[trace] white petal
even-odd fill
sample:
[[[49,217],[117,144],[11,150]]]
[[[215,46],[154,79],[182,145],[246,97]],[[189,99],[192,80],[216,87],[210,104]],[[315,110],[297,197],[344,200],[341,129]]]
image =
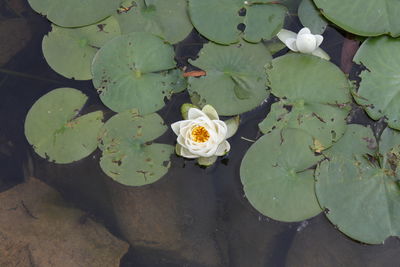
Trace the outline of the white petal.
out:
[[[188,112],[188,119],[191,120],[198,119],[196,118],[202,117],[206,117],[206,114],[202,111],[196,108],[190,108]]]
[[[203,112],[212,120],[219,120],[219,117],[217,111],[210,105],[205,105],[202,109]]]
[[[179,122],[176,122],[172,124],[171,123],[171,127],[173,131],[176,135],[179,135],[180,126],[182,121],[177,121]]]
[[[316,37],[315,39],[314,35],[308,34],[301,34],[303,35],[299,35],[296,41],[296,45],[298,50],[303,53],[311,53],[317,48],[316,43]]]
[[[318,48],[312,52],[312,55],[317,56],[321,58],[326,60],[330,60],[330,56],[323,50],[320,48]]]
[[[311,30],[310,32],[309,28],[305,27],[303,28],[298,32],[298,37],[300,35],[307,34],[311,34]]]
[[[199,157],[197,160],[198,164],[202,166],[206,166],[206,167],[210,166],[215,163],[215,162],[217,159],[216,155],[211,157],[206,158],[204,157]]]
[[[319,47],[323,41],[323,36],[321,35],[314,35],[316,40],[316,46]]]
[[[230,145],[228,141],[225,141],[219,145],[215,153],[215,155],[220,156],[225,155],[228,151],[229,153],[230,147]]]
[[[180,144],[176,144],[175,149],[176,154],[179,156],[181,156],[181,152],[182,146]]]
[[[236,116],[232,118],[225,121],[225,123],[227,126],[227,133],[225,138],[227,139],[231,137],[235,134],[238,129],[240,122],[240,117],[238,116]]]
[[[185,157],[186,158],[197,158],[200,156],[191,153],[189,150],[184,147],[182,147],[180,153],[181,151],[181,156]]]
[[[225,123],[226,122],[220,121],[214,121],[216,126],[217,126],[217,134],[218,138],[216,139],[215,139],[217,143],[219,143],[223,140],[226,139],[227,131],[227,127]]]
[[[283,29],[278,32],[277,36],[279,39],[281,41],[286,44],[286,40],[290,38],[291,39],[296,39],[297,35],[296,33],[285,29]]]
[[[298,52],[299,51],[296,44],[296,39],[294,38],[289,38],[285,41],[285,45],[291,50],[295,52]]]

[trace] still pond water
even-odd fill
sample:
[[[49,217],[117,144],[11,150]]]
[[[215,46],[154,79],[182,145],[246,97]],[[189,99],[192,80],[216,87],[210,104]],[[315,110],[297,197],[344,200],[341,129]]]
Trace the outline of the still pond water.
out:
[[[240,183],[239,170],[241,159],[252,143],[242,138],[256,140],[260,135],[257,125],[266,115],[273,101],[272,97],[257,109],[242,116],[242,123],[237,134],[231,140],[232,150],[226,158],[220,160],[213,167],[206,169],[198,167],[194,162],[173,156],[171,169],[167,175],[154,184],[138,188],[128,187],[118,184],[103,174],[98,165],[99,151],[87,158],[72,164],[60,165],[50,163],[35,155],[25,139],[23,125],[28,110],[39,97],[58,87],[71,87],[79,89],[90,97],[84,112],[101,109],[107,110],[100,101],[90,81],[81,82],[65,79],[50,69],[41,52],[41,40],[50,28],[48,21],[32,11],[24,1],[1,0],[0,8],[0,193],[5,191],[23,182],[30,175],[43,181],[61,193],[65,200],[86,213],[88,217],[104,225],[114,236],[126,241],[131,245],[127,254],[121,259],[121,266],[152,267],[196,266],[213,267],[219,266],[240,267],[282,266],[327,267],[347,266],[356,267],[400,266],[400,240],[395,238],[388,239],[384,245],[373,246],[361,244],[351,240],[342,234],[321,214],[309,220],[298,223],[279,223],[259,214],[246,200]],[[181,66],[187,66],[187,58],[194,58],[205,41],[195,31],[183,42],[176,46],[177,60]],[[325,40],[322,48],[330,54],[334,63],[343,67],[341,60],[344,37],[335,29],[329,27],[324,34]],[[175,96],[159,113],[168,125],[180,117],[179,108],[181,104],[188,101],[188,94],[182,93]],[[354,109],[351,114],[351,121],[371,125],[379,131],[383,124],[370,121],[360,109]],[[173,144],[175,139],[173,132],[169,131],[159,139],[162,143]],[[287,27],[296,31],[301,27],[294,18]],[[353,67],[350,77],[358,70]],[[110,111],[106,111],[106,118],[112,115]]]

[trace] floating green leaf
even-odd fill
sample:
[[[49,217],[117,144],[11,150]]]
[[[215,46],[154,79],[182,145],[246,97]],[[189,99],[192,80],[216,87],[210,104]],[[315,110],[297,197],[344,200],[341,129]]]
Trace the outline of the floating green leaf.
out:
[[[236,115],[250,110],[258,106],[269,94],[266,87],[266,78],[264,66],[271,60],[271,55],[263,44],[251,44],[244,42],[236,45],[223,46],[212,43],[206,44],[200,52],[199,58],[190,63],[206,71],[206,75],[199,78],[190,77],[188,89],[193,103],[201,106],[205,104],[209,104],[215,108],[220,115]]]
[[[159,36],[173,44],[182,40],[192,31],[192,25],[187,13],[187,0],[141,0],[137,1],[129,0],[125,2],[125,10],[120,10],[115,16],[120,24],[123,34],[134,32],[140,32],[145,31]]]
[[[102,125],[103,115],[101,111],[93,112],[79,117],[80,112],[88,97],[76,89],[68,88],[58,88],[41,97],[32,107],[27,115],[25,123],[25,134],[29,142],[40,156],[56,163],[68,163],[82,159],[92,153],[97,148],[97,138],[98,132]]]
[[[122,184],[133,186],[139,186],[149,184],[158,180],[167,172],[170,165],[170,156],[174,151],[174,147],[170,145],[153,143],[151,141],[163,134],[167,129],[161,117],[155,113],[142,116],[135,110],[129,110],[114,116],[106,122],[99,135],[100,143],[99,147],[103,152],[100,162],[100,166],[105,173],[113,179]]]
[[[316,215],[322,211],[317,201],[314,189],[314,181],[313,172],[310,168],[318,162],[323,157],[314,155],[314,152],[310,148],[313,144],[313,140],[308,134],[303,131],[295,129],[285,129],[282,133],[275,131],[260,138],[248,151],[243,159],[240,170],[241,179],[246,196],[252,205],[261,213],[276,220],[285,221],[287,222],[304,220]]]
[[[332,63],[314,56],[308,55],[291,53],[273,60],[271,66],[267,67],[267,73],[270,87],[273,94],[281,98],[279,102],[272,105],[271,111],[260,125],[261,131],[265,133],[275,130],[280,130],[284,128],[296,128],[304,130],[314,138],[314,143],[313,148],[317,151],[321,151],[330,146],[343,135],[346,127],[346,120],[349,110],[346,104],[351,103],[349,87],[349,82],[344,74]]]
[[[361,73],[361,82],[358,91],[353,94],[357,103],[363,106],[365,110],[372,119],[377,120],[384,116],[387,121],[389,126],[396,129],[400,129],[400,78],[399,74],[400,64],[400,39],[395,39],[384,36],[377,38],[371,38],[364,42],[358,51],[354,58],[354,62],[361,64],[368,69]]]
[[[375,139],[371,130],[359,125],[350,125],[344,136],[335,146],[325,152],[329,159],[322,162],[318,167],[316,173],[316,190],[319,202],[327,212],[327,216],[331,222],[337,226],[339,230],[352,238],[362,242],[375,244],[382,243],[388,236],[400,236],[400,193],[398,168],[399,164],[400,134],[389,128],[385,129],[381,137],[378,151]]]
[[[327,26],[327,22],[320,12],[315,6],[312,0],[302,0],[302,1],[299,6],[298,11],[298,15],[301,22],[305,27],[308,27],[313,34],[322,34],[325,30]]]
[[[295,128],[303,130],[312,136],[314,140],[313,149],[319,152],[329,147],[342,136],[346,128],[346,117],[348,116],[349,108],[340,108],[333,106],[316,103],[309,103],[297,102],[293,103],[283,100],[273,104],[270,111],[264,121],[259,124],[260,129],[264,134],[276,130],[280,130],[286,128]]]
[[[272,3],[274,1],[255,1],[233,0],[189,0],[189,11],[190,17],[194,26],[202,35],[215,42],[223,44],[230,44],[238,42],[242,33],[238,28],[239,24],[243,23],[246,27],[243,33],[243,39],[249,42],[259,42],[263,39],[270,39],[282,28],[286,11],[286,7]],[[246,12],[245,16],[240,16],[239,13],[242,9]]]
[[[116,11],[121,0],[84,0],[86,1],[78,0],[28,0],[29,3],[35,11],[44,15],[53,23],[63,27],[77,27],[84,26],[98,22],[109,16]]]
[[[398,1],[388,0],[354,0],[350,1],[346,0],[314,0],[314,2],[321,11],[324,16],[335,24],[347,31],[362,36],[376,36],[388,33],[395,37],[400,35],[400,18],[398,15],[400,11],[400,4]]]
[[[100,97],[104,104],[114,111],[119,112],[134,108],[137,108],[141,114],[147,114],[156,111],[165,105],[164,98],[169,97],[175,91],[180,91],[176,88],[182,88],[176,84],[178,83],[182,84],[182,81],[177,74],[176,70],[167,71],[175,67],[174,54],[172,46],[163,42],[163,40],[149,33],[140,33],[139,32],[119,36],[108,42],[99,50],[92,63],[93,81],[94,86],[100,93]]]
[[[92,79],[91,68],[91,64],[94,56],[100,47],[104,45],[105,42],[121,34],[120,33],[119,24],[112,16],[110,18],[90,26],[78,28],[62,28],[52,24],[52,30],[49,35],[44,37],[42,44],[43,53],[47,61],[51,68],[60,74],[68,78],[72,78],[78,80],[87,80]]]

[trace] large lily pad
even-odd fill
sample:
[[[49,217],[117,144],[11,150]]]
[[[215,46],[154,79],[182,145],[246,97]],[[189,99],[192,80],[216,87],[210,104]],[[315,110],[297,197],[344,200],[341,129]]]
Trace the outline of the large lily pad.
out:
[[[182,40],[190,33],[193,28],[187,13],[187,0],[141,0],[137,1],[129,0],[123,3],[123,8],[115,15],[120,25],[123,34],[134,32],[140,32],[145,31],[159,36],[173,44]]]
[[[313,34],[322,34],[325,30],[328,24],[324,17],[322,16],[320,11],[316,8],[312,0],[302,0],[298,8],[298,15],[301,22],[305,27],[308,27]]]
[[[120,0],[85,0],[84,2],[80,0],[28,0],[29,3],[35,11],[44,15],[53,23],[63,27],[75,27],[84,26],[95,23],[111,15],[119,7]]]
[[[237,45],[223,46],[212,43],[206,44],[200,52],[199,58],[190,63],[206,71],[207,75],[199,78],[190,77],[188,89],[193,103],[201,106],[205,104],[209,104],[213,106],[220,115],[236,115],[251,110],[260,104],[269,94],[266,87],[266,78],[264,66],[271,60],[271,56],[266,47],[261,44],[251,44],[244,42]]]
[[[139,32],[118,36],[104,45],[98,52],[94,58],[92,68],[94,85],[100,93],[100,97],[104,104],[114,111],[119,112],[134,108],[137,108],[141,114],[147,114],[156,111],[165,105],[164,98],[170,96],[176,87],[177,78],[176,71],[168,72],[168,70],[173,69],[176,64],[174,60],[174,51],[172,46],[167,44],[160,38],[149,33]]]
[[[214,1],[216,0],[189,0],[189,11],[190,17],[194,26],[202,35],[215,42],[223,44],[230,44],[238,42],[242,33],[237,26],[242,23],[246,26],[242,38],[249,42],[258,42],[262,39],[270,39],[282,28],[286,11],[286,8],[282,5],[278,5],[266,0],[262,1],[226,0]],[[242,9],[246,11],[244,16],[238,15]]]
[[[309,133],[314,139],[314,148],[317,152],[323,150],[330,146],[343,135],[346,125],[345,119],[348,115],[349,109],[346,104],[351,103],[349,87],[349,82],[346,77],[337,66],[330,62],[311,55],[297,54],[292,53],[275,59],[267,69],[268,78],[272,93],[276,96],[280,97],[281,101],[273,105],[271,111],[260,125],[260,129],[265,133],[274,130],[279,130],[283,128],[299,128]]]
[[[309,134],[313,137],[314,141],[313,149],[319,152],[330,146],[342,136],[346,128],[346,117],[348,116],[349,108],[340,108],[333,106],[316,103],[308,103],[298,102],[292,103],[282,100],[273,104],[270,111],[265,119],[259,125],[260,130],[265,134],[274,130],[278,131],[287,128],[294,128],[301,129]]]
[[[87,100],[87,96],[75,89],[69,88],[58,88],[41,97],[32,107],[27,115],[25,123],[25,134],[29,142],[40,156],[56,163],[68,163],[82,159],[92,153],[97,147],[97,138],[98,132],[102,125],[103,113],[99,111],[94,112],[80,116],[80,111]]]
[[[400,36],[400,18],[398,15],[400,11],[400,4],[398,1],[388,0],[355,0],[351,1],[345,0],[314,0],[315,3],[325,17],[337,25],[345,30],[358,35],[367,36],[375,36],[388,33],[393,36]]]
[[[170,145],[154,143],[150,142],[164,133],[167,129],[161,117],[155,113],[142,116],[135,110],[129,110],[114,116],[109,120],[105,124],[99,135],[100,143],[100,147],[103,152],[100,165],[104,172],[113,179],[122,184],[133,186],[137,186],[149,184],[158,180],[167,172],[170,165],[170,156],[174,151],[174,147]]]
[[[265,135],[258,140],[249,150],[243,159],[240,170],[241,179],[246,196],[252,205],[261,213],[276,220],[289,222],[294,221],[299,221],[307,219],[318,214],[321,209],[315,196],[313,170],[309,168],[316,164],[323,157],[314,155],[314,152],[310,148],[313,144],[313,140],[308,134],[301,130],[295,129],[286,129],[281,133],[276,131],[270,134]]]
[[[323,208],[327,210],[327,216],[331,222],[337,226],[340,231],[353,238],[362,242],[375,244],[382,243],[388,236],[400,236],[400,200],[399,175],[398,170],[399,162],[400,134],[388,128],[382,134],[378,151],[372,130],[359,125],[350,125],[344,136],[335,146],[325,152],[330,159],[320,164],[316,172],[316,190],[319,202]]]
[[[354,58],[355,62],[368,68],[360,74],[361,82],[357,93],[353,94],[357,103],[363,106],[365,110],[372,119],[377,120],[384,116],[387,121],[389,126],[396,129],[400,129],[400,78],[398,74],[400,67],[400,39],[395,39],[388,37],[381,37],[377,38],[371,38],[364,42],[358,51]]]
[[[104,45],[105,42],[121,34],[118,22],[112,16],[110,18],[90,26],[78,28],[62,28],[52,24],[52,30],[49,35],[44,37],[42,44],[43,53],[47,61],[51,68],[60,74],[68,78],[72,78],[78,80],[87,80],[92,79],[91,68],[91,64],[94,56],[100,47]]]

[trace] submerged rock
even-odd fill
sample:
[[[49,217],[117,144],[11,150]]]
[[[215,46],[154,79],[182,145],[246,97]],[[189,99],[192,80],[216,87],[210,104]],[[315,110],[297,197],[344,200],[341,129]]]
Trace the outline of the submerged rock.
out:
[[[128,251],[128,244],[111,235],[103,226],[93,221],[83,212],[70,206],[61,198],[59,193],[35,178],[29,178],[27,182],[16,186],[11,189],[0,194],[0,266],[86,266],[90,267],[103,266],[119,266],[121,257]]]

